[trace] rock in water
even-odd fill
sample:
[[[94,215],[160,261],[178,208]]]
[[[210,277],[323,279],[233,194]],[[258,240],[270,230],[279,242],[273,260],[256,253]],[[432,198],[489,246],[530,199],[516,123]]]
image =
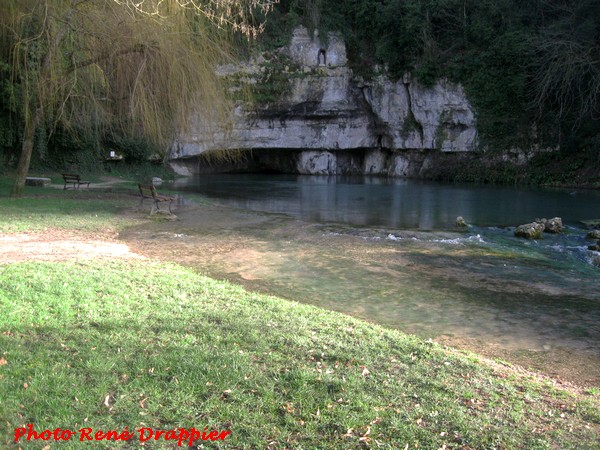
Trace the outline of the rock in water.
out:
[[[600,240],[600,230],[592,230],[587,234],[587,238]]]
[[[466,227],[468,226],[466,222],[462,216],[458,216],[455,223],[457,227]]]
[[[554,217],[554,218],[547,220],[543,219],[544,231],[544,232],[551,233],[561,233],[564,228],[561,217]]]
[[[588,249],[594,251],[600,251],[600,241],[599,239],[596,243],[596,245],[588,246]]]
[[[514,233],[516,237],[521,237],[529,239],[542,239],[542,234],[545,228],[544,224],[537,222],[532,222],[532,223],[521,225],[516,228]]]

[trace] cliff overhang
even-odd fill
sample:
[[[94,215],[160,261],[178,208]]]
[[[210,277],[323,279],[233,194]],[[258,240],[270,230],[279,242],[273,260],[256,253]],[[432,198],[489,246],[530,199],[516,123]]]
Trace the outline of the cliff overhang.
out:
[[[462,87],[445,79],[439,80],[432,86],[424,86],[411,78],[408,72],[401,80],[391,80],[383,71],[369,80],[354,76],[347,64],[345,44],[338,35],[330,33],[325,45],[316,33],[311,36],[305,28],[300,27],[295,30],[289,45],[269,54],[264,54],[248,62],[221,68],[220,75],[228,79],[234,92],[249,86],[256,94],[254,103],[239,101],[227,125],[215,125],[200,111],[194,118],[188,132],[179,136],[171,150],[168,160],[176,172],[187,175],[209,171],[237,171],[270,170],[283,172],[328,174],[359,173],[398,176],[418,176],[438,154],[473,152],[477,150],[477,133],[475,115]],[[211,164],[208,155],[215,151],[243,155],[223,163]]]

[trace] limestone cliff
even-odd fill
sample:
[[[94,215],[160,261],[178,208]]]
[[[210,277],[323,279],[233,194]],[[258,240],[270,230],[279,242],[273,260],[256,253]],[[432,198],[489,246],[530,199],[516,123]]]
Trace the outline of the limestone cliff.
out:
[[[433,87],[423,87],[407,74],[402,80],[394,81],[381,74],[368,81],[355,77],[347,65],[345,45],[337,35],[330,33],[325,46],[316,34],[311,37],[305,28],[297,28],[289,46],[244,64],[221,68],[221,75],[232,81],[232,90],[242,84],[251,85],[258,94],[255,104],[240,103],[227,127],[206,126],[207,121],[199,113],[194,120],[190,132],[179,137],[170,154],[170,163],[178,173],[187,174],[205,171],[203,153],[213,150],[251,150],[251,156],[230,164],[218,166],[218,170],[272,170],[285,172],[321,174],[359,173],[398,176],[418,176],[440,152],[468,152],[475,149],[477,134],[474,114],[461,86],[440,79]]]

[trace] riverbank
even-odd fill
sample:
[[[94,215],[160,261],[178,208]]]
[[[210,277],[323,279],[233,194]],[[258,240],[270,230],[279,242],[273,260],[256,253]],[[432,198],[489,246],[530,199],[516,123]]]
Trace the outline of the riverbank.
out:
[[[543,152],[527,155],[520,151],[500,153],[490,151],[482,153],[431,153],[427,155],[431,160],[424,169],[413,171],[409,178],[443,182],[485,184],[500,186],[543,187],[600,190],[600,166],[597,152],[591,149],[580,152],[561,151]],[[165,180],[173,181],[176,177],[173,171],[165,165],[145,163],[139,164],[126,164],[122,162],[83,172],[85,177],[94,181],[96,186],[105,184],[108,179],[125,181],[130,180],[149,183],[152,178],[157,176]],[[237,158],[208,158],[205,162],[205,174],[234,173],[251,173],[265,171],[269,173],[294,173],[287,160],[278,155],[283,162],[277,167],[266,165],[249,165],[248,161],[252,159],[252,152],[243,153]],[[50,177],[57,183],[62,183],[61,174],[54,169],[39,167],[32,172],[33,176]],[[339,175],[362,175],[352,170],[342,171]],[[384,180],[402,180],[407,178],[380,176]]]
[[[506,185],[549,187],[581,189],[600,189],[600,166],[598,162],[598,153],[591,149],[585,152],[576,153],[562,152],[548,152],[536,154],[526,162],[520,161],[524,157],[523,153],[491,155],[485,158],[483,154],[467,154],[445,155],[424,174],[426,179],[441,181],[479,183]]]
[[[415,448],[549,448],[595,448],[600,429],[598,389],[563,385],[542,376],[325,310],[247,291],[230,283],[208,278],[188,269],[135,252],[130,244],[116,252],[117,234],[146,221],[146,212],[138,209],[135,195],[113,193],[106,199],[94,192],[30,190],[24,200],[0,199],[0,228],[6,241],[26,243],[25,235],[40,249],[43,242],[55,242],[53,251],[29,252],[26,259],[7,258],[0,264],[2,349],[0,374],[3,378],[0,434],[3,447],[10,449],[14,428],[34,422],[37,429],[71,428],[120,429],[191,427],[232,431],[220,448]],[[167,241],[156,240],[153,247],[167,260],[172,249]],[[169,443],[158,441],[145,448],[164,448]],[[94,252],[79,244],[94,242]]]

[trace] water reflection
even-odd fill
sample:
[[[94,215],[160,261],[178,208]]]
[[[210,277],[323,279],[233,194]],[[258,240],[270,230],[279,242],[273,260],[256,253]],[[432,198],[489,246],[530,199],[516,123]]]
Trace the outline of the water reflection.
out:
[[[600,209],[600,194],[596,192],[571,193],[567,191],[533,190],[483,186],[464,186],[409,180],[366,177],[231,174],[227,175],[206,175],[178,181],[176,189],[195,191],[234,206],[259,211],[288,214],[311,222],[339,222],[361,226],[430,230],[451,227],[458,215],[463,216],[468,222],[483,226],[512,226],[531,221],[535,218],[561,216],[565,221],[573,223],[590,218]]]

